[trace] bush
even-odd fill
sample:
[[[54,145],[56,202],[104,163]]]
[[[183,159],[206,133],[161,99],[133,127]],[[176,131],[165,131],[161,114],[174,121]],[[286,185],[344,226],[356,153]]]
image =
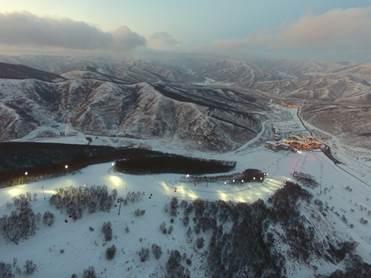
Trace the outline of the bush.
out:
[[[107,248],[106,251],[106,259],[108,260],[112,260],[114,257],[116,253],[116,247],[117,246],[113,245],[112,246]]]
[[[160,230],[163,234],[167,234],[167,232],[166,223],[164,222],[163,223],[162,222],[160,226]]]
[[[196,246],[198,249],[202,249],[204,246],[204,240],[201,236],[201,238],[197,238],[196,242]]]
[[[176,217],[177,215],[178,203],[178,199],[175,197],[174,196],[171,200],[170,205],[170,214],[171,216]]]
[[[141,262],[145,262],[149,257],[149,249],[147,248],[142,248],[138,253],[139,257]]]
[[[70,186],[65,188],[59,188],[56,194],[52,195],[50,199],[50,204],[54,206],[58,209],[67,213],[72,219],[76,220],[81,218],[86,209],[89,213],[93,213],[97,211],[110,211],[114,204],[117,196],[117,192],[113,191],[110,194],[106,186],[77,187]]]
[[[151,246],[152,252],[154,256],[157,260],[161,257],[162,253],[162,250],[160,246],[156,244],[152,244],[152,248]]]
[[[2,231],[5,238],[17,244],[21,239],[25,239],[35,234],[36,230],[36,225],[37,221],[36,216],[31,207],[30,201],[28,199],[25,195],[18,196],[20,197],[14,199],[15,210],[12,211],[10,215],[6,215],[0,218],[0,231]]]
[[[95,273],[95,268],[92,266],[89,267],[89,268],[83,271],[83,278],[97,278],[96,271]]]
[[[34,273],[37,269],[37,265],[31,260],[27,260],[25,263],[24,268],[24,273],[28,275],[30,275]]]
[[[54,214],[48,211],[46,211],[43,215],[43,224],[48,225],[46,226],[51,226],[54,222],[55,219]]]
[[[180,252],[177,250],[172,250],[166,265],[166,273],[167,271],[166,277],[170,278],[174,278],[181,277],[186,278],[190,277],[190,271],[183,266],[182,266],[181,262],[182,258]]]
[[[134,214],[136,217],[143,216],[145,214],[145,210],[144,209],[142,210],[138,208],[138,209],[135,210]]]
[[[112,239],[112,229],[111,222],[105,222],[102,227],[102,232],[104,236],[105,241],[111,241]]]
[[[12,270],[12,265],[7,263],[1,262],[0,263],[0,277],[3,278],[11,278],[15,277],[15,276]]]

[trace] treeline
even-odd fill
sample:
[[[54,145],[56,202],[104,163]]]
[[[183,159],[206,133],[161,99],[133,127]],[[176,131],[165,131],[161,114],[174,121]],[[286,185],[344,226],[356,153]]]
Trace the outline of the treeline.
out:
[[[116,165],[117,170],[138,174],[161,173],[181,173],[200,174],[226,172],[232,170],[235,166],[236,162],[199,159],[164,153],[150,150],[134,148],[117,148],[106,146],[98,146],[67,144],[43,143],[17,142],[6,142],[0,144],[0,187],[32,182],[45,178],[54,177],[78,170],[92,164],[102,163],[115,160],[119,160]]]
[[[9,215],[5,215],[0,218],[0,234],[7,240],[16,244],[20,241],[28,238],[33,236],[36,232],[39,225],[42,221],[44,225],[51,226],[54,222],[54,214],[48,211],[44,212],[44,214],[34,212],[31,205],[31,193],[26,195],[21,195],[18,197],[14,198],[13,203],[8,205],[9,207],[13,207],[13,209]]]
[[[216,201],[212,202],[201,200],[196,200],[192,202],[179,201],[175,197],[166,205],[165,210],[172,219],[179,217],[186,230],[186,239],[201,255],[206,257],[208,266],[206,273],[208,277],[222,278],[243,277],[287,277],[286,261],[289,257],[303,264],[309,264],[313,260],[323,260],[334,264],[338,264],[345,259],[354,255],[355,243],[341,241],[334,237],[331,231],[325,234],[325,240],[315,232],[315,227],[308,225],[308,221],[302,215],[300,210],[303,205],[316,207],[316,202],[312,202],[313,196],[297,184],[288,181],[285,186],[277,191],[266,203],[261,200],[251,204]],[[284,241],[287,245],[287,253],[280,253],[276,247]],[[364,270],[369,275],[371,266],[362,262]],[[330,277],[349,277],[348,276],[335,276]],[[275,229],[278,225],[282,230]],[[181,263],[186,269],[186,264]]]
[[[165,153],[155,152],[148,152],[133,156],[129,156],[122,160],[117,161],[115,165],[115,169],[124,173],[137,174],[154,174],[167,173],[190,174],[194,175],[212,173],[218,173],[231,171],[235,168],[236,162],[232,161],[210,160]]]

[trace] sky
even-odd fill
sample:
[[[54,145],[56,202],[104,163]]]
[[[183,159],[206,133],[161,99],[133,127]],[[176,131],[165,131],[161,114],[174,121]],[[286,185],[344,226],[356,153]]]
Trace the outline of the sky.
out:
[[[169,51],[195,51],[210,52],[270,55],[319,57],[325,56],[343,60],[364,55],[371,56],[371,0],[189,0],[185,1],[173,0],[65,0],[61,1],[45,0],[0,0],[0,44],[4,48],[36,48],[67,49],[89,51],[97,49],[109,51],[128,52],[140,48],[145,48]]]

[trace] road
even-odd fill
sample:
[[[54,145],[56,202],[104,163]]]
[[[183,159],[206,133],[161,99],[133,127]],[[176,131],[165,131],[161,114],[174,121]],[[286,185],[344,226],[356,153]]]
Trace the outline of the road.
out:
[[[339,160],[333,159],[327,154],[323,151],[322,151],[328,159],[332,160],[337,168],[351,176],[356,179],[360,182],[367,186],[371,187],[371,184],[369,184],[348,170],[343,168],[340,164],[335,162]],[[296,113],[297,117],[301,123],[304,128],[313,136],[313,134],[312,130],[308,128],[303,120],[300,115],[300,108],[298,108]],[[329,148],[330,152],[331,157],[332,155],[330,146],[326,145]],[[342,164],[344,163],[339,162]]]

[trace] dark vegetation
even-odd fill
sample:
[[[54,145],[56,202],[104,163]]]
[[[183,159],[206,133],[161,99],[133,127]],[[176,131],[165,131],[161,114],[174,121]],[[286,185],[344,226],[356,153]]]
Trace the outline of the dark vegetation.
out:
[[[35,234],[39,225],[42,220],[45,225],[50,226],[54,223],[55,216],[51,212],[47,211],[44,213],[42,218],[40,213],[36,214],[33,210],[31,204],[31,194],[27,193],[26,195],[21,195],[13,199],[13,204],[10,204],[10,208],[12,207],[14,208],[9,215],[5,215],[0,218],[0,233],[5,239],[10,241],[16,244],[18,244],[20,240],[29,238]]]
[[[61,79],[59,80],[66,79],[61,76],[51,73],[35,69],[27,66],[21,65],[4,63],[0,63],[0,79],[37,79],[42,81],[51,82],[56,79]]]
[[[226,172],[234,169],[236,163],[231,161],[209,160],[183,156],[179,155],[156,152],[149,152],[138,155],[126,157],[125,159],[116,162],[115,169],[126,173],[137,174],[175,173],[186,174],[198,174],[213,173]]]
[[[330,231],[322,237],[318,238],[313,225],[300,213],[299,206],[304,205],[312,208],[316,206],[312,200],[312,195],[297,184],[287,181],[285,187],[279,190],[265,203],[260,200],[251,204],[226,202],[222,201],[210,202],[202,200],[196,200],[191,202],[171,200],[167,207],[170,218],[181,216],[186,229],[187,242],[194,242],[195,249],[206,256],[208,268],[207,273],[208,277],[222,278],[235,277],[286,277],[285,263],[287,258],[292,258],[302,264],[309,264],[311,260],[315,258],[337,264],[353,254],[355,246],[355,242],[342,242],[337,240]],[[172,253],[167,264],[168,277],[186,277],[187,273],[180,262],[178,254]],[[283,254],[277,247],[278,242],[284,242],[288,248]],[[210,240],[206,240],[204,234],[210,236]],[[180,272],[179,276],[170,276]],[[282,229],[275,229],[278,225]],[[338,276],[342,277],[354,277],[352,276]]]
[[[83,271],[83,273],[82,278],[96,278],[98,277],[96,273],[95,268],[92,266],[89,267],[89,268]]]
[[[9,215],[5,215],[0,218],[0,230],[4,237],[8,240],[17,244],[22,239],[26,239],[32,236],[36,233],[37,219],[36,214],[33,212],[30,201],[25,195],[22,195],[14,199],[14,205],[15,209]]]
[[[115,257],[116,251],[116,246],[114,245],[111,246],[106,249],[106,258],[107,260],[111,260]]]
[[[61,211],[67,214],[71,219],[76,220],[81,218],[85,210],[89,213],[93,213],[97,211],[105,211],[109,212],[114,205],[117,198],[117,191],[115,190],[109,192],[107,186],[88,186],[75,187],[69,186],[71,187],[59,188],[56,194],[52,195],[50,199],[50,204],[54,206]]]
[[[23,266],[23,269],[19,266],[16,258],[14,258],[12,264],[10,263],[0,262],[0,278],[9,278],[28,276],[34,274],[37,270],[37,265],[31,260],[26,260]]]
[[[138,255],[140,259],[141,262],[144,262],[148,260],[150,253],[149,248],[141,248],[138,253]]]
[[[368,264],[364,262],[363,261],[359,256],[353,255],[348,257],[345,262],[345,270],[338,270],[333,273],[328,277],[331,278],[367,278],[371,277],[371,265]]]
[[[66,144],[44,143],[17,142],[4,142],[0,144],[0,156],[2,159],[0,162],[0,186],[7,186],[29,182],[53,176],[63,175],[67,172],[75,171],[94,163],[100,163],[122,158],[127,154],[135,153],[137,150],[123,149],[118,149],[106,146],[97,146]],[[65,165],[68,165],[68,169],[65,169]],[[29,172],[26,177],[25,172]]]
[[[152,253],[157,260],[160,259],[160,258],[162,254],[162,250],[160,246],[156,244],[152,244],[151,251],[152,249]]]
[[[106,146],[99,146],[68,144],[44,143],[16,142],[4,142],[0,144],[0,156],[2,159],[0,162],[0,186],[9,186],[15,184],[20,184],[54,176],[63,175],[67,172],[72,172],[92,164],[106,162],[114,160],[121,160],[116,163],[116,170],[122,171],[126,171],[138,174],[149,173],[186,173],[195,174],[224,172],[232,170],[235,166],[235,162],[198,159],[143,149],[129,148],[117,148]],[[65,169],[65,165],[68,165],[68,169]]]
[[[299,172],[295,171],[292,175],[297,182],[305,186],[310,188],[314,188],[318,186],[319,186],[319,184],[312,175],[307,174],[302,172]]]
[[[48,211],[46,211],[43,215],[43,224],[47,225],[48,226],[52,226],[54,222],[55,219],[54,214]]]
[[[166,264],[166,273],[165,277],[168,278],[187,278],[191,277],[190,272],[187,268],[183,266],[182,262],[183,258],[178,250],[171,250],[170,255]]]
[[[112,227],[111,222],[105,222],[102,227],[102,232],[104,236],[104,240],[107,241],[111,241],[112,239]]]

